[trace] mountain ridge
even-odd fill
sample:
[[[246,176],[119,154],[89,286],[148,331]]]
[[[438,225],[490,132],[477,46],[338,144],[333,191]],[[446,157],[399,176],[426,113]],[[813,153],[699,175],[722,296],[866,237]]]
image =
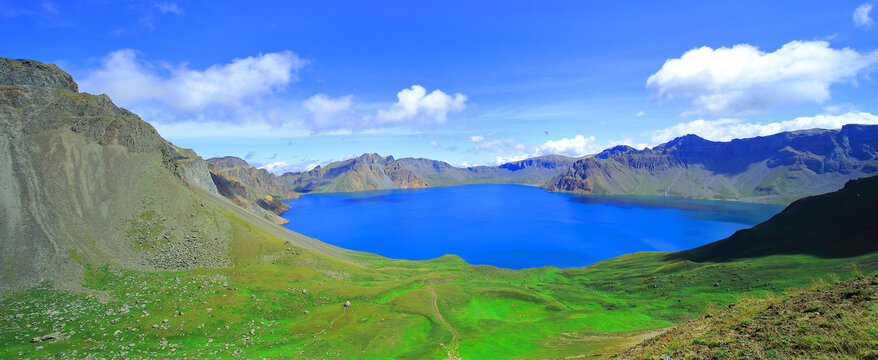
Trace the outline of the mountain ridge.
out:
[[[318,166],[311,170],[299,172],[288,172],[281,175],[275,175],[264,169],[253,167],[244,160],[233,156],[206,159],[212,173],[223,174],[235,179],[254,179],[250,181],[242,181],[243,185],[255,189],[258,194],[271,195],[281,199],[291,199],[303,194],[314,192],[348,192],[391,189],[404,189],[488,183],[507,183],[533,185],[539,185],[567,168],[576,158],[559,155],[546,155],[507,163],[497,166],[478,166],[463,168],[455,167],[443,161],[421,158],[395,158],[391,156],[382,156],[376,153],[366,153],[358,157],[334,162],[322,166]]]
[[[652,148],[638,150],[625,146],[618,146],[577,161],[567,171],[541,186],[549,191],[583,193],[651,195],[762,202],[787,203],[802,197],[836,190],[849,180],[871,175],[878,171],[878,125],[846,125],[838,130],[813,129],[721,142],[710,141],[694,135],[682,136]]]

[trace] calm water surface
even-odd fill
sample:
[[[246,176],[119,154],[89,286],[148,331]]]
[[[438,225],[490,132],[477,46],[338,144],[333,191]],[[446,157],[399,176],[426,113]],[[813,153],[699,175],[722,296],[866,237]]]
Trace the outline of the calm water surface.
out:
[[[468,185],[414,190],[397,190],[307,195],[287,203],[292,208],[281,216],[290,220],[286,227],[311,237],[345,248],[375,253],[388,257],[415,260],[430,259],[446,254],[457,254],[471,264],[485,264],[515,269],[541,266],[574,267],[637,251],[688,249],[727,237],[736,231],[760,223],[782,210],[782,206],[731,202],[705,201],[654,197],[573,195],[547,192],[539,188],[516,185]]]

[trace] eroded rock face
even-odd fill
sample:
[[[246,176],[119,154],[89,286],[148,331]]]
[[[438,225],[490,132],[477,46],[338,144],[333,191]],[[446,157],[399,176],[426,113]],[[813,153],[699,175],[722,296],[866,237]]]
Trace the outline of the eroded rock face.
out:
[[[13,288],[30,286],[47,279],[56,284],[75,286],[81,279],[81,261],[101,261],[147,270],[163,267],[149,260],[156,254],[169,254],[166,268],[175,269],[228,264],[229,260],[223,248],[229,240],[216,225],[198,251],[172,244],[193,242],[186,230],[199,223],[212,224],[213,215],[200,210],[197,198],[185,187],[183,169],[154,128],[129,111],[116,107],[108,96],[79,93],[71,77],[53,65],[29,60],[0,59],[0,255],[0,292]],[[166,211],[168,227],[175,227],[162,247],[149,253],[138,246],[138,234],[130,233],[127,221],[157,210]],[[190,213],[195,217],[186,224],[178,221]]]
[[[691,134],[650,149],[638,150],[628,147],[617,147],[603,151],[591,158],[582,159],[573,164],[569,170],[542,186],[551,191],[609,194],[625,194],[675,196],[716,199],[739,199],[764,202],[787,203],[801,197],[838,190],[846,181],[872,175],[878,167],[878,126],[847,125],[839,130],[811,130],[782,133],[770,136],[735,140],[728,142],[712,142]]]
[[[53,88],[61,88],[73,92],[78,92],[78,87],[71,76],[53,64],[47,64],[36,61],[25,59],[14,59],[0,58],[0,84],[7,86],[33,86]]]
[[[219,158],[212,158],[207,160],[211,178],[219,193],[239,206],[249,210],[269,220],[282,224],[288,221],[278,216],[290,207],[282,202],[277,198],[294,198],[299,196],[291,190],[284,187],[274,175],[262,169],[252,167],[242,159],[230,156]]]

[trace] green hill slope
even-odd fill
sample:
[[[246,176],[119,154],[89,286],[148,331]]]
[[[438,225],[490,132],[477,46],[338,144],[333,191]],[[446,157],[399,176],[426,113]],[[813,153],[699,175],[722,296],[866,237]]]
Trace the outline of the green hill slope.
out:
[[[869,276],[830,285],[816,283],[808,288],[792,291],[787,294],[761,299],[748,299],[727,308],[712,312],[699,319],[684,324],[640,344],[614,357],[620,359],[763,359],[771,358],[786,359],[873,359],[878,357],[878,311],[873,307],[878,294],[878,276]]]
[[[862,246],[842,257],[814,256],[807,252],[763,251],[756,257],[706,257],[696,262],[667,252],[633,253],[580,268],[559,269],[551,267],[517,270],[467,264],[453,254],[426,261],[397,260],[340,249],[289,231],[211,190],[197,161],[185,166],[150,126],[104,97],[78,93],[71,78],[55,67],[31,61],[3,60],[0,64],[0,272],[0,358],[182,358],[511,359],[605,358],[669,328],[696,319],[712,307],[726,307],[744,297],[766,297],[825,278],[878,270],[878,254]],[[797,211],[829,213],[835,210],[803,200],[807,207]],[[865,219],[870,217],[851,207],[845,215]],[[521,164],[526,167],[549,168],[549,162]],[[840,234],[836,241],[845,242],[849,234]]]
[[[767,221],[752,228],[738,231],[730,237],[695,249],[674,253],[668,258],[695,261],[724,261],[762,256],[784,254],[805,254],[821,257],[849,257],[878,250],[878,175],[873,177],[850,181],[841,190],[831,193],[804,198],[793,203],[784,210]]]

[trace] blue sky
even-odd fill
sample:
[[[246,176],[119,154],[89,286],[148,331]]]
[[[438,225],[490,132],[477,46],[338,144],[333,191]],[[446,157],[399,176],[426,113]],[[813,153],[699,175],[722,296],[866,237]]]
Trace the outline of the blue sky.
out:
[[[874,79],[878,58],[878,30],[871,1],[731,2],[429,1],[202,2],[182,1],[0,1],[0,26],[7,37],[0,45],[0,56],[54,62],[75,76],[83,91],[109,94],[117,104],[136,112],[176,145],[193,148],[203,156],[235,155],[277,171],[296,170],[368,152],[446,160],[453,164],[486,164],[550,153],[581,156],[618,143],[647,147],[690,132],[715,140],[763,135],[779,131],[818,127],[831,128],[846,123],[878,123],[878,85]]]

